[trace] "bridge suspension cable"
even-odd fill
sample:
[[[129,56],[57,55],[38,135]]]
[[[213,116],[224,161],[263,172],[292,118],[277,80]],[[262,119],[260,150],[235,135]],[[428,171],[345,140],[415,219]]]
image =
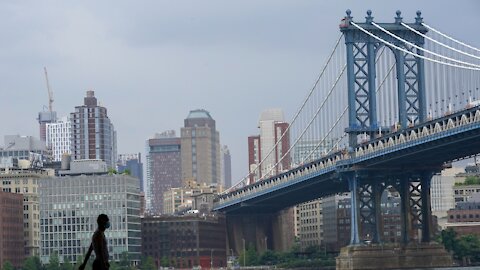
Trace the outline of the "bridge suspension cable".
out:
[[[335,44],[334,48],[327,59],[327,60],[315,82],[299,108],[292,119],[289,126],[285,130],[280,137],[269,151],[266,156],[262,158],[262,159],[253,170],[250,172],[236,184],[229,188],[224,191],[225,194],[232,190],[243,184],[244,185],[251,175],[261,168],[261,166],[270,156],[277,147],[282,140],[289,132],[293,123],[297,120],[300,114],[303,110],[312,95],[320,82],[333,58],[339,46],[343,36],[343,34],[340,34]]]
[[[377,36],[366,30],[357,24],[353,22],[349,22],[351,24],[361,31],[379,41],[391,47],[406,53],[422,59],[440,64],[449,66],[454,67],[471,70],[480,71],[480,68],[471,67],[467,66],[463,66],[446,62],[440,61],[436,59],[434,59],[412,52],[408,50],[395,45]]]
[[[438,41],[420,32],[406,24],[402,22],[401,25],[405,27],[416,34],[433,42],[441,46],[449,49],[459,53],[470,57],[475,58],[480,60],[480,56],[474,55],[455,48]]]
[[[392,33],[374,22],[372,22],[372,24],[383,32],[398,40],[415,48],[422,51],[432,55],[454,62],[461,64],[478,68],[480,68],[480,65],[475,64],[455,59],[445,56],[439,54],[426,49],[421,47],[402,38]]]
[[[477,48],[465,43],[447,35],[426,24],[424,23],[421,24],[430,30],[446,38],[463,46],[479,52],[480,52],[480,49]]]

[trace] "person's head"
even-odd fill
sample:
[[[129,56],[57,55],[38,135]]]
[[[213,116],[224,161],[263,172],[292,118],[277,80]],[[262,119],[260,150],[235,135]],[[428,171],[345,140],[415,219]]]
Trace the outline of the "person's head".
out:
[[[97,219],[97,223],[99,228],[102,230],[104,230],[110,227],[110,224],[108,216],[105,214],[100,214]]]

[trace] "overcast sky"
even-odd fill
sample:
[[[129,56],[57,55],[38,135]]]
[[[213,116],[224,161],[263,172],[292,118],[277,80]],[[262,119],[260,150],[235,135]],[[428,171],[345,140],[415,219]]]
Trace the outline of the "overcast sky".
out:
[[[405,22],[413,22],[417,9],[421,9],[426,23],[480,48],[480,1],[310,1],[290,0],[220,1],[3,1],[0,5],[0,94],[1,121],[0,136],[14,134],[38,136],[37,114],[48,102],[43,66],[48,68],[50,82],[54,92],[54,108],[60,117],[73,111],[74,106],[82,104],[86,89],[93,89],[100,103],[107,108],[118,134],[118,153],[144,152],[145,140],[157,132],[173,129],[178,133],[189,110],[199,108],[207,109],[216,121],[222,144],[228,145],[231,151],[234,182],[247,174],[247,137],[257,133],[257,123],[261,110],[274,107],[283,108],[289,120],[318,74],[339,33],[338,24],[349,7],[356,21],[364,21],[366,10],[371,9],[377,22],[392,22],[397,9],[402,10]]]

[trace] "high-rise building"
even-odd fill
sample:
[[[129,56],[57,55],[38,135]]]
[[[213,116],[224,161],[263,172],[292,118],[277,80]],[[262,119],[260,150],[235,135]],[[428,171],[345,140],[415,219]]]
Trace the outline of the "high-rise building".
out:
[[[39,112],[37,120],[39,121],[39,130],[40,140],[44,142],[48,141],[47,140],[47,125],[51,123],[55,123],[57,120],[57,116],[55,111],[41,111],[43,112]]]
[[[228,188],[232,186],[232,182],[231,163],[231,157],[230,152],[227,145],[223,145],[221,149],[221,172],[222,180],[221,182],[224,187],[224,188]]]
[[[141,153],[136,153],[138,154],[120,154],[118,155],[117,164],[117,169],[118,173],[122,173],[126,170],[128,170],[131,176],[135,177],[135,178],[139,179],[140,183],[140,187],[141,191],[145,191],[144,190],[143,184],[144,186],[143,177],[143,164],[141,158]]]
[[[219,133],[216,129],[216,123],[208,111],[201,109],[192,110],[184,121],[184,126],[181,130],[181,147],[182,169],[182,179],[192,179],[200,183],[215,184],[221,184],[220,147],[220,138]]]
[[[290,146],[290,141],[289,134],[287,130],[289,124],[285,122],[283,112],[281,109],[269,109],[262,112],[260,118],[258,126],[261,134],[248,137],[248,149],[250,180],[251,183],[261,178],[266,175],[275,175],[282,171],[290,169],[290,157],[287,153]],[[264,160],[262,164],[259,165],[262,160]],[[278,165],[274,168],[277,163]]]
[[[179,187],[182,185],[181,171],[181,139],[175,136],[175,131],[171,130],[160,134],[156,134],[153,138],[147,140],[146,144],[147,162],[147,176],[146,195],[147,213],[150,215],[159,215],[163,213],[164,194],[168,189]]]
[[[75,107],[75,112],[71,113],[70,118],[72,129],[71,151],[73,160],[86,159],[99,159],[104,160],[109,168],[115,168],[116,156],[116,133],[113,125],[108,117],[106,108],[97,104],[97,100],[94,95],[94,91],[89,90],[84,100],[84,104]]]
[[[71,123],[68,117],[62,117],[61,119],[55,122],[49,123],[46,124],[46,142],[47,146],[51,151],[53,161],[61,161],[63,154],[71,154]]]
[[[53,171],[47,170],[25,168],[11,168],[8,167],[0,169],[0,189],[4,192],[14,193],[23,195],[23,223],[24,233],[23,238],[25,247],[24,254],[27,256],[39,256],[40,240],[40,222],[39,218],[40,214],[39,205],[39,183],[46,179],[53,174]]]
[[[6,261],[10,262],[16,269],[20,269],[23,264],[25,255],[24,236],[24,226],[23,219],[24,215],[23,196],[20,194],[16,194],[0,191],[0,265],[3,266]]]
[[[105,233],[108,243],[111,261],[120,261],[122,253],[128,252],[131,264],[136,264],[140,261],[141,243],[140,196],[139,180],[126,174],[95,173],[88,175],[82,174],[78,175],[78,171],[69,175],[44,179],[39,183],[40,203],[40,211],[41,251],[40,258],[43,263],[48,263],[49,257],[57,252],[60,262],[68,261],[77,261],[80,256],[84,256],[90,245],[92,235],[97,227],[97,216],[103,213],[108,215],[112,225]]]
[[[31,153],[40,154],[40,155],[49,156],[50,153],[47,150],[45,142],[31,136],[10,135],[6,135],[4,138],[4,148],[0,148],[0,157],[9,157],[21,159],[26,160],[30,159]]]

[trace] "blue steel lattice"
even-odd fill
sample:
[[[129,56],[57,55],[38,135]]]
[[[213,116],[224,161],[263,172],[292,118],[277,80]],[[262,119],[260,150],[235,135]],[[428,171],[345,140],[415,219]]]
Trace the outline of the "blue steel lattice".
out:
[[[372,135],[378,130],[375,81],[376,77],[376,56],[380,47],[385,46],[392,50],[395,56],[397,76],[398,100],[398,122],[402,128],[406,128],[410,124],[416,124],[426,122],[425,78],[423,59],[405,53],[389,46],[381,44],[377,41],[350,24],[353,19],[348,11],[344,21],[340,26],[340,30],[344,33],[347,53],[347,66],[349,121],[349,127],[345,130],[350,134],[349,142],[351,147],[357,145],[358,140],[357,136],[363,133]],[[423,37],[402,26],[403,19],[398,11],[394,23],[377,23],[383,28],[396,36],[416,45],[423,48],[424,41]],[[368,10],[365,23],[356,23],[361,27],[380,38],[397,46],[422,55],[422,51],[417,49],[412,46],[399,41],[394,37],[384,32],[372,24],[373,18]],[[427,29],[421,25],[422,19],[418,13],[415,22],[408,25],[421,33],[426,33]]]

